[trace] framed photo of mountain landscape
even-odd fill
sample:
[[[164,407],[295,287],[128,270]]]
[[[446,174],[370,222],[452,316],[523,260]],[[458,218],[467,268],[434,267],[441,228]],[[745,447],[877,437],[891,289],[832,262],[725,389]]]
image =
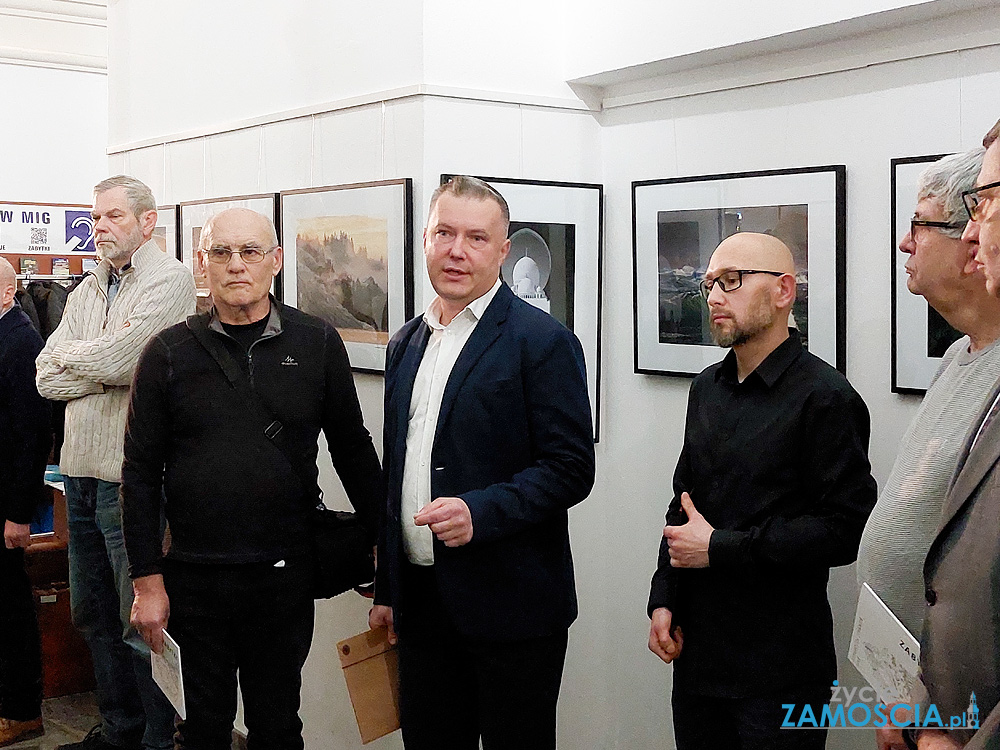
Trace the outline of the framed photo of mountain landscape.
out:
[[[634,366],[635,373],[692,376],[721,359],[727,352],[713,343],[706,305],[698,289],[717,244],[737,232],[755,232],[777,236],[791,249],[796,269],[797,295],[790,324],[797,327],[807,349],[845,373],[846,364],[845,313],[846,169],[843,165],[710,175],[633,182]]]
[[[280,239],[280,218],[276,211],[278,197],[276,193],[225,197],[179,203],[178,207],[179,215],[178,222],[180,230],[180,250],[179,259],[193,272],[196,288],[197,312],[201,313],[211,309],[213,304],[207,281],[207,276],[200,267],[197,258],[202,229],[210,217],[227,209],[234,208],[245,208],[258,212],[274,222],[277,234]],[[271,289],[280,301],[280,285],[281,273]]]
[[[962,334],[954,328],[920,296],[910,292],[907,286],[906,257],[899,251],[899,244],[910,230],[910,221],[917,203],[917,187],[920,174],[929,164],[939,160],[945,155],[932,155],[891,159],[891,258],[892,276],[891,299],[891,391],[895,393],[924,394],[941,364],[944,353]]]
[[[384,373],[385,350],[391,335],[413,315],[412,234],[412,184],[409,178],[285,191],[280,193],[281,243],[284,250],[283,292],[284,302],[323,319],[336,327],[345,343],[353,370]]]
[[[510,210],[510,252],[501,269],[501,277],[518,297],[550,314],[575,333],[584,350],[589,394],[593,415],[595,441],[600,436],[601,325],[603,186],[599,184],[493,177],[480,177],[503,196]],[[442,174],[442,184],[454,175]]]

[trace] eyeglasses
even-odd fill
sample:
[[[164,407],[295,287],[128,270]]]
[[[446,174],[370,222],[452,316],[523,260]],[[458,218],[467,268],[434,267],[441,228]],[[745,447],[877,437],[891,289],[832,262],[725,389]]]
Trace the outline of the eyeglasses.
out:
[[[995,188],[1000,187],[1000,181],[998,181],[962,192],[962,198],[967,211],[971,220],[976,222],[982,218],[978,213],[984,199],[979,194],[983,191]]]
[[[910,238],[916,240],[916,227],[931,227],[941,229],[957,229],[964,228],[967,222],[946,222],[910,219]]]
[[[739,289],[742,285],[744,275],[753,274],[766,274],[778,277],[785,275],[783,272],[764,270],[752,270],[743,269],[739,270],[730,270],[722,273],[714,279],[705,279],[700,283],[699,288],[702,296],[707,300],[713,288],[717,283],[723,292],[729,293]]]
[[[256,245],[247,245],[242,248],[236,249],[232,249],[222,246],[213,246],[204,251],[210,262],[221,264],[228,264],[233,254],[238,254],[245,263],[252,264],[260,263],[266,255],[276,249],[276,246],[266,250]]]

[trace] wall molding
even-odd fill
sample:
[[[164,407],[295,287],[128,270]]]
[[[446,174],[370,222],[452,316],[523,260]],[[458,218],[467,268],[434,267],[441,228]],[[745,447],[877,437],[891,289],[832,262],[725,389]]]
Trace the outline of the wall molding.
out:
[[[0,64],[18,65],[107,75],[107,58],[73,53],[26,49],[0,46]]]
[[[84,25],[107,27],[107,7],[105,2],[89,2],[85,0],[0,0],[0,16],[22,17]]]
[[[107,150],[108,156],[144,148],[206,137],[291,120],[378,104],[415,98],[440,98],[506,104],[572,111],[588,112],[592,109],[580,100],[441,86],[425,84],[407,86],[259,116],[151,138],[111,145]]]
[[[861,69],[896,62],[997,46],[1000,38],[1000,21],[990,0],[957,0],[946,4],[938,2],[881,13],[809,29],[582,77],[568,82],[574,92],[594,108],[604,110]]]

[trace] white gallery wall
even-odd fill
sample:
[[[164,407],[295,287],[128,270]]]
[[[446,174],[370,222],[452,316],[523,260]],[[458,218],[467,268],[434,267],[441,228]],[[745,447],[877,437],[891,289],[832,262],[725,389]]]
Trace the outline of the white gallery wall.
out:
[[[511,1],[500,14],[445,0],[383,2],[378,9],[337,2],[260,3],[112,0],[109,8],[110,172],[128,172],[150,183],[161,203],[400,177],[414,178],[415,236],[420,237],[428,199],[442,172],[602,183],[605,187],[602,412],[597,484],[591,497],[570,514],[581,614],[573,628],[560,707],[559,746],[568,750],[670,748],[669,670],[647,651],[646,599],[682,433],[689,379],[633,375],[631,189],[632,180],[828,164],[847,164],[847,374],[872,410],[872,464],[880,486],[889,472],[899,439],[919,401],[890,393],[890,158],[971,148],[1000,115],[1000,44],[983,44],[978,34],[998,36],[996,14],[944,19],[953,41],[944,51],[916,32],[900,37],[899,25],[931,13],[981,14],[982,2],[916,3],[853,1],[835,15],[799,5],[788,22],[741,17],[741,2],[717,3],[720,17],[740,17],[744,34],[729,25],[725,42],[735,45],[821,25],[862,24],[866,13],[893,12],[896,26],[847,42],[824,30],[824,43],[839,45],[842,61],[817,74],[779,75],[773,59],[754,59],[761,83],[675,96],[678,79],[662,79],[664,69],[602,75],[679,54],[711,54],[713,65],[726,61],[714,48],[711,29],[679,16],[674,29],[661,12],[636,0],[614,7],[592,3],[546,2]],[[316,635],[304,677],[302,714],[308,750],[360,748],[334,644],[364,628],[368,603],[352,595],[317,604]],[[843,682],[861,684],[845,657],[856,596],[853,567],[835,571],[831,582]],[[381,377],[356,376],[369,430],[381,443]],[[843,729],[831,735],[830,748],[871,748],[869,731]],[[902,39],[915,39],[912,55],[854,65],[850,61],[876,54]],[[418,248],[415,261],[418,311],[431,298]],[[328,497],[346,503],[329,465],[323,475]],[[643,31],[642,13],[650,13],[665,41],[659,54],[654,33]],[[801,70],[818,62],[807,47],[796,52]],[[397,734],[369,745],[377,749],[402,747]],[[604,102],[603,111],[590,111],[575,91]],[[733,648],[753,648],[750,626],[745,641]]]
[[[0,0],[0,92],[4,98],[0,123],[0,201],[11,202],[89,203],[92,186],[106,175],[107,161],[104,152],[108,142],[108,113],[106,59],[107,32],[105,0]]]

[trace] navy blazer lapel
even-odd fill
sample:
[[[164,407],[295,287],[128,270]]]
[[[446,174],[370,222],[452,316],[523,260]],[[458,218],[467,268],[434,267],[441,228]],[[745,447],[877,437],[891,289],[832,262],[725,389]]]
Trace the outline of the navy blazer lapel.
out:
[[[475,365],[481,357],[500,335],[514,295],[505,284],[501,284],[493,299],[478,322],[472,334],[460,353],[452,369],[443,394],[436,428],[439,432],[445,424],[461,387]]]
[[[406,425],[408,421],[408,412],[415,380],[420,364],[430,336],[430,329],[422,317],[420,322],[405,344],[405,349],[402,353],[399,367],[394,376],[394,388],[388,408],[398,415],[398,424]]]

